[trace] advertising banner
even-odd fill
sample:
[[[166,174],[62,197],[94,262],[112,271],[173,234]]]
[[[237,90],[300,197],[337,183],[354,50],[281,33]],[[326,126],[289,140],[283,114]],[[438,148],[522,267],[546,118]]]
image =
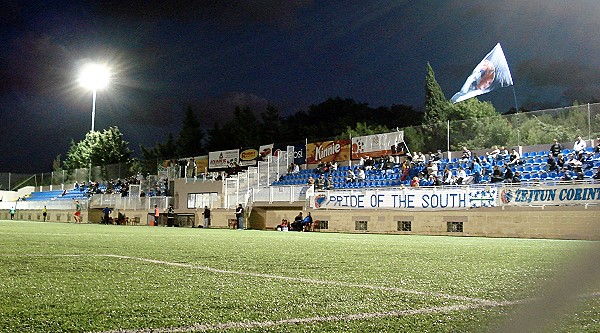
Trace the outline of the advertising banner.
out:
[[[500,198],[502,205],[513,206],[530,206],[553,205],[570,205],[592,203],[600,204],[600,184],[580,184],[582,185],[560,186],[549,186],[521,187],[517,188],[513,187],[502,187],[500,191]]]
[[[403,144],[404,140],[403,131],[395,131],[397,132],[384,133],[372,135],[356,137],[352,137],[352,159],[358,159],[367,155],[371,157],[377,157],[395,154],[402,150],[404,146]]]
[[[289,144],[288,145],[284,144],[276,144],[273,150],[273,155],[277,157],[280,152],[285,152],[288,150],[287,146],[293,146],[294,152],[294,164],[301,165],[306,164],[306,142],[297,143]]]
[[[233,168],[239,166],[239,149],[235,149],[233,150],[229,150],[213,152],[209,152],[208,159],[208,164],[209,170],[222,169]]]
[[[471,189],[466,188],[462,189],[422,190],[405,189],[354,191],[329,191],[322,193],[316,193],[311,200],[311,207],[315,209],[384,209],[417,210],[437,210],[462,209],[484,207],[493,207],[497,205],[497,201],[498,193],[496,188],[484,189]]]
[[[339,162],[348,161],[350,158],[350,149],[351,141],[348,139],[344,139],[340,140],[309,143],[307,144],[306,149],[307,154],[306,158],[307,164],[317,164],[323,162],[331,162],[335,161]]]

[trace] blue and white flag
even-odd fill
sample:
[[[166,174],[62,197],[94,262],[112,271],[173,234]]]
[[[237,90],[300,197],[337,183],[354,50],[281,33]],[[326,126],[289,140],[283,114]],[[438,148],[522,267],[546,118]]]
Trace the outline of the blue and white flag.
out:
[[[480,95],[487,93],[499,87],[504,87],[513,85],[513,81],[511,75],[506,59],[499,42],[475,68],[464,84],[461,90],[454,95],[450,100],[455,103]]]

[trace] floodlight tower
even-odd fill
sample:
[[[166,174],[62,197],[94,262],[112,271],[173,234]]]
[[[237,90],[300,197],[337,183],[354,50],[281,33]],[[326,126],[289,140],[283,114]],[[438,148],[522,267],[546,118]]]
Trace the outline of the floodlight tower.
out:
[[[81,72],[79,78],[79,82],[84,88],[92,90],[92,104],[91,127],[91,132],[93,132],[95,128],[95,122],[96,102],[97,90],[100,89],[105,88],[108,84],[110,77],[110,71],[107,66],[100,64],[92,63],[88,63],[82,67]]]

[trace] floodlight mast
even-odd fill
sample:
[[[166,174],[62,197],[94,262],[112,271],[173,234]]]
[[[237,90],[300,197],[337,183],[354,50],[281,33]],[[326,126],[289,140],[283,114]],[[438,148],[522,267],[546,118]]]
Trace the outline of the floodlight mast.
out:
[[[82,69],[79,79],[80,84],[84,87],[88,89],[92,90],[92,105],[91,128],[91,132],[94,132],[95,128],[96,99],[97,95],[97,90],[106,87],[108,84],[110,76],[110,71],[105,65],[90,63],[85,65]]]

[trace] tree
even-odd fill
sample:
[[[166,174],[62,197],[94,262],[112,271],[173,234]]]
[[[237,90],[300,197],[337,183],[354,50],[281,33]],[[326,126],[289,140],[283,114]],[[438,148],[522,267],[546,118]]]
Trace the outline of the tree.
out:
[[[285,133],[285,129],[283,127],[283,119],[281,116],[279,110],[275,106],[269,105],[264,112],[260,114],[261,119],[259,135],[260,141],[263,144],[273,143],[279,141],[284,141],[285,139],[282,133]]]
[[[200,127],[200,124],[192,108],[188,107],[186,110],[182,124],[182,128],[177,139],[177,155],[180,157],[190,157],[202,155],[205,151],[202,142],[204,135]]]
[[[431,125],[446,121],[448,118],[448,113],[451,108],[451,103],[446,99],[440,86],[435,78],[435,74],[430,64],[427,62],[427,74],[425,80],[425,111],[423,119],[425,125]]]
[[[370,125],[365,122],[358,122],[354,128],[351,128],[349,125],[346,129],[346,131],[336,137],[336,139],[347,139],[351,137],[355,137],[391,132],[386,126],[380,125]]]
[[[153,147],[147,148],[140,144],[141,153],[143,158],[147,160],[166,159],[177,158],[177,147],[172,133],[169,133],[168,139],[166,143],[158,143]]]
[[[72,140],[70,148],[66,155],[64,165],[65,169],[70,170],[81,168],[87,168],[91,164],[94,166],[105,166],[110,164],[125,163],[129,163],[131,158],[132,152],[128,147],[129,143],[125,141],[122,134],[117,127],[111,127],[103,132],[96,131],[92,132],[88,132],[83,140],[77,143]]]

